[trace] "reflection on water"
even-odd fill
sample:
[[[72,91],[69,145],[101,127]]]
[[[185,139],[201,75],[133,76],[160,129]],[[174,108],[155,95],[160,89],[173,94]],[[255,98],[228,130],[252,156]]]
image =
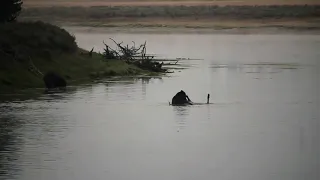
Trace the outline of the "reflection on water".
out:
[[[99,80],[93,83],[69,87],[67,93],[43,94],[43,89],[23,91],[19,94],[11,95],[1,95],[0,112],[0,179],[44,179],[48,180],[127,179],[186,179],[289,180],[318,180],[320,163],[320,115],[319,111],[320,91],[319,36],[291,36],[259,35],[253,36],[211,35],[115,35],[119,41],[126,40],[134,41],[147,40],[151,53],[158,54],[165,52],[167,57],[179,57],[204,58],[204,60],[190,60],[182,62],[190,67],[165,77],[159,78],[146,77],[142,78],[114,78]],[[99,44],[102,37],[107,39],[111,35],[91,34],[76,34],[80,46],[91,48],[93,44]],[[200,104],[193,106],[169,106],[172,97],[182,88],[193,101]],[[210,104],[205,104],[208,92],[211,96]]]
[[[9,110],[8,109],[4,110],[4,107],[0,107],[0,114],[2,114],[0,118],[0,178],[2,176],[1,175],[5,175],[9,178],[14,178],[14,175],[18,173],[20,169],[19,168],[19,167],[16,163],[19,157],[17,144],[21,144],[23,143],[19,140],[19,136],[17,132],[22,124],[22,123],[17,120],[13,115],[3,115],[5,111]]]
[[[178,131],[182,130],[186,125],[187,117],[188,116],[190,111],[190,107],[188,106],[173,106],[174,111],[176,115],[176,117],[175,117],[178,128]]]

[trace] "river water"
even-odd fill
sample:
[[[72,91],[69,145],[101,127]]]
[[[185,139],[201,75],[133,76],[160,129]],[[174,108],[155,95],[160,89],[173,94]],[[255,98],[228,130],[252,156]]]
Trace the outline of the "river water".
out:
[[[103,50],[102,40],[111,44],[110,38],[127,43],[134,41],[138,44],[147,41],[147,52],[167,58],[183,57],[197,59],[181,61],[183,69],[175,69],[173,73],[161,78],[115,78],[97,81],[96,83],[70,87],[67,93],[24,98],[20,95],[14,95],[9,102],[7,95],[0,103],[0,179],[29,180],[127,180],[196,180],[303,180],[318,180],[320,176],[320,104],[320,36],[308,35],[240,35],[156,34],[100,34],[92,33],[75,33],[79,46],[88,49]],[[182,89],[188,94],[193,102],[206,102],[207,93],[211,94],[210,104],[180,107],[171,107],[168,103],[175,94]]]

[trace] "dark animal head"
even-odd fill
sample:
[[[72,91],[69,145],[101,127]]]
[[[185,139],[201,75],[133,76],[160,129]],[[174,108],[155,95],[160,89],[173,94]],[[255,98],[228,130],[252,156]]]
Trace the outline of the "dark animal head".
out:
[[[187,96],[185,92],[182,90],[179,92],[180,97],[181,96],[186,97]]]

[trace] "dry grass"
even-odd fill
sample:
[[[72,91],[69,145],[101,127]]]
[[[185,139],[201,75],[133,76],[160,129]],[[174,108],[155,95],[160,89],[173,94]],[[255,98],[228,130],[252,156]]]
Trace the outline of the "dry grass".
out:
[[[209,5],[207,6],[216,5],[220,6],[233,5],[302,5],[306,4],[311,5],[320,5],[320,0],[55,0],[57,1],[49,0],[25,0],[24,5],[26,7],[37,7],[60,6],[87,6],[85,7],[92,6],[166,6],[164,5],[171,6],[178,6],[182,5],[187,6],[204,6]]]

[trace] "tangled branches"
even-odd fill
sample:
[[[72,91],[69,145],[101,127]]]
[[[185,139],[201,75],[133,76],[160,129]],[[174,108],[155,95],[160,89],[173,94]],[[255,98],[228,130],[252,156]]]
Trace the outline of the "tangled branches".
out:
[[[104,50],[103,55],[105,59],[113,59],[122,60],[129,64],[133,64],[140,68],[145,70],[149,70],[155,72],[167,72],[165,71],[167,70],[162,68],[163,63],[156,62],[152,61],[154,57],[155,56],[150,56],[146,55],[146,42],[145,42],[137,47],[134,41],[132,41],[133,44],[130,48],[129,45],[122,45],[123,43],[124,42],[118,43],[114,40],[110,38],[116,45],[117,46],[117,50],[112,49],[112,48],[105,43],[103,42],[105,46]]]

